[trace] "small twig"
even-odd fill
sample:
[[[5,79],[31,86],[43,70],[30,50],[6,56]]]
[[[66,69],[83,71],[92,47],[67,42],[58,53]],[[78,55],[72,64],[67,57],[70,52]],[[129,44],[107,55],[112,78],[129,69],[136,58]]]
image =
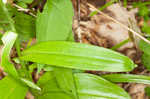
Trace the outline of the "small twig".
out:
[[[30,9],[26,9],[19,6],[15,4],[12,5],[17,8],[18,8],[18,11],[22,11],[28,13],[34,17],[36,17],[36,15],[34,15],[34,14],[30,12]]]
[[[78,26],[77,35],[80,43],[82,43],[82,37],[80,29],[80,0],[77,0],[78,13]]]
[[[144,37],[140,35],[140,33],[135,32],[133,29],[129,28],[125,25],[116,20],[108,15],[99,10],[92,5],[88,3],[86,4],[91,8],[95,10],[99,13],[106,17],[106,18],[110,19],[116,23],[120,25],[124,28],[131,32],[135,35],[137,36],[146,42],[150,44],[150,41],[145,38]]]

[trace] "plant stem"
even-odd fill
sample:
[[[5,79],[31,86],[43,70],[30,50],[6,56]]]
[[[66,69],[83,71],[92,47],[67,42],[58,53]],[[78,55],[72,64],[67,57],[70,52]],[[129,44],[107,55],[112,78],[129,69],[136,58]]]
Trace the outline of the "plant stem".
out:
[[[126,9],[127,5],[127,0],[124,0],[123,3],[123,4]]]
[[[128,39],[125,40],[116,45],[111,48],[112,50],[116,50],[130,41],[129,37]]]
[[[98,9],[102,11],[103,10],[114,3],[115,2],[119,1],[117,0],[112,0],[108,2],[103,6],[99,8]],[[92,11],[94,12],[91,12],[89,16],[93,16],[97,14],[99,12],[95,11]]]

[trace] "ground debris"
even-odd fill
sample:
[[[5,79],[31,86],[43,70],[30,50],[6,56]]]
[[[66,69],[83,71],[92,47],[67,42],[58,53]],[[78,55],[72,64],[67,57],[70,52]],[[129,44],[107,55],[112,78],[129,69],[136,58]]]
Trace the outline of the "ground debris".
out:
[[[97,8],[98,8],[107,2],[106,0],[99,0],[101,1],[93,0],[81,0],[80,5],[80,24],[78,28],[78,30],[80,30],[81,37],[82,39],[82,43],[85,43],[100,46],[107,48],[110,48],[129,38],[131,38],[128,31],[116,23],[115,23],[111,20],[106,18],[100,14],[95,15],[92,17],[89,16],[92,11],[95,11],[87,6],[87,4],[88,3],[89,3],[93,5]],[[112,17],[121,23],[131,28],[135,31],[139,33],[141,32],[138,26],[138,24],[136,20],[135,15],[137,13],[137,9],[132,9],[134,10],[129,11],[125,8],[120,5],[120,4],[116,3],[106,8],[108,9],[104,9],[104,13],[105,13]],[[150,75],[150,72],[146,70],[142,64],[141,63],[141,54],[143,54],[139,50],[137,46],[137,42],[139,41],[139,38],[138,38],[133,35],[134,40],[126,44],[117,50],[118,51],[131,58],[138,66],[134,71],[128,73],[135,74]],[[119,85],[122,87],[131,95],[132,99],[150,99],[145,95],[144,88],[148,85],[140,84],[134,84],[127,83]],[[111,74],[108,72],[88,71],[86,72],[96,74],[98,75],[105,74]],[[77,41],[79,41],[78,35],[78,31],[75,32]],[[128,2],[131,3],[133,2]]]

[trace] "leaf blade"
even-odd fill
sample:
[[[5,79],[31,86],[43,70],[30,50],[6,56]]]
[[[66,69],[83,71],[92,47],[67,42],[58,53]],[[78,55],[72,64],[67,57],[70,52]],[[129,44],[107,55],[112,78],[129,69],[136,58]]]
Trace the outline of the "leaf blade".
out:
[[[11,75],[15,77],[18,77],[18,74],[14,66],[10,61],[10,53],[11,49],[13,46],[17,37],[17,34],[13,32],[6,32],[2,38],[2,40],[4,44],[4,46],[2,50],[2,54],[1,58],[2,60],[1,61],[1,65],[4,69],[4,71]]]
[[[64,0],[66,1],[60,0],[47,0],[47,2],[42,13],[38,12],[36,24],[37,36],[38,40],[37,38],[38,43],[39,41],[56,40],[66,40],[68,36],[69,32],[72,27],[72,21],[73,13],[72,8],[73,10],[70,0]],[[63,36],[58,36],[61,35],[62,35],[63,33]],[[46,35],[43,35],[44,34]]]
[[[79,99],[131,99],[129,95],[121,88],[114,84],[113,84],[106,80],[98,76],[90,74],[82,73],[76,73],[78,74],[74,74],[76,84],[77,88],[78,96],[79,94]],[[52,72],[46,72],[40,79],[38,82],[38,84],[41,88],[42,89],[42,93],[37,94],[36,97],[38,99],[43,99],[44,96],[44,99],[50,99],[49,97],[57,99],[60,99],[60,97],[56,97],[56,95],[61,96],[61,99],[73,99],[70,94],[66,94],[59,88],[54,76]],[[55,93],[54,95],[52,94]],[[88,79],[88,83],[87,81]]]
[[[94,70],[99,71],[99,70],[103,71],[118,72],[124,71],[128,71],[132,70],[135,66],[135,65],[132,60],[131,60],[127,57],[120,54],[111,50],[100,47],[98,47],[90,45],[76,43],[70,42],[56,41],[52,41],[54,42],[44,42],[36,45],[24,51],[23,51],[22,55],[23,55],[20,59],[28,61],[38,62],[41,63],[48,64],[56,66],[69,68],[85,70]],[[50,60],[52,61],[49,61]]]
[[[125,74],[109,74],[107,75],[102,75],[102,77],[112,82],[118,82],[127,83],[125,82],[130,83],[137,83],[150,84],[150,77],[141,75]]]
[[[0,90],[1,88],[0,93],[0,99],[24,99],[26,94],[28,90],[28,87],[25,86],[19,83],[17,82],[19,81],[17,81],[11,77],[9,76],[5,77],[4,79],[0,80]]]
[[[78,98],[81,99],[131,99],[129,95],[121,88],[114,84],[113,84],[106,80],[98,76],[90,74],[82,73],[77,73],[79,74],[75,74],[76,82],[78,90],[78,93],[80,97]]]

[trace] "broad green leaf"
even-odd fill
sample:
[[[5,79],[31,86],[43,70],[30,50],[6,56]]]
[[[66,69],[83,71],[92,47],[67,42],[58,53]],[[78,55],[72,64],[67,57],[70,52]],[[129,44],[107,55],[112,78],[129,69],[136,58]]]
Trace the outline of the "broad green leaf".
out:
[[[106,74],[108,75],[104,75],[100,76],[102,77],[108,80],[108,81],[115,82],[124,82],[127,83],[125,82],[130,83],[137,83],[150,84],[150,77],[148,76],[139,75],[127,74]]]
[[[79,99],[77,93],[76,87],[75,84],[75,80],[73,74],[73,70],[72,69],[64,68],[59,68],[55,67],[54,70],[54,74],[56,78],[58,84],[61,89],[67,93],[70,92],[68,93],[72,92],[72,94],[73,94],[75,99]],[[72,28],[68,38],[67,37],[67,41],[74,41],[74,36],[73,35]]]
[[[36,24],[36,29],[37,35],[36,35],[38,39],[37,38],[38,43],[39,41],[56,40],[66,40],[70,31],[71,27],[72,29],[72,24],[73,10],[72,5],[70,1],[71,0],[47,0],[47,2],[44,8],[42,13],[40,12],[38,12]]]
[[[9,76],[5,77],[4,79],[0,80],[0,99],[25,99],[26,94],[28,90],[28,87],[25,86],[20,83],[11,77]]]
[[[98,76],[93,75],[91,74],[80,73],[73,75],[75,76],[75,80],[79,97],[79,99],[130,99],[130,96],[121,88],[114,84],[113,84],[106,80]],[[41,93],[35,93],[36,99],[75,99],[69,94],[67,94],[63,92],[56,82],[56,81],[55,77],[54,77],[52,72],[46,72],[40,79],[37,84],[41,87],[42,90]]]
[[[121,54],[111,50],[104,48],[90,45],[84,44],[75,43],[71,42],[55,41],[50,41],[52,42],[47,41],[49,42],[45,42],[37,44],[23,51],[22,54],[23,56],[19,58],[26,61],[29,61],[36,62],[40,63],[53,65],[59,67],[63,67],[76,69],[87,70],[94,70],[99,71],[99,70],[103,71],[118,72],[122,72],[129,71],[133,70],[136,66],[131,59]]]
[[[18,77],[18,74],[13,64],[11,63],[10,58],[10,53],[11,49],[13,46],[17,37],[17,34],[13,32],[9,31],[10,32],[7,32],[3,35],[2,40],[4,44],[4,46],[2,50],[1,63],[1,65],[4,69],[4,71],[11,75],[15,77]]]
[[[79,96],[79,99],[131,99],[130,97],[123,89],[116,85],[98,76],[90,74],[82,73],[77,73],[79,74],[75,74],[75,76],[77,87],[78,92]]]

